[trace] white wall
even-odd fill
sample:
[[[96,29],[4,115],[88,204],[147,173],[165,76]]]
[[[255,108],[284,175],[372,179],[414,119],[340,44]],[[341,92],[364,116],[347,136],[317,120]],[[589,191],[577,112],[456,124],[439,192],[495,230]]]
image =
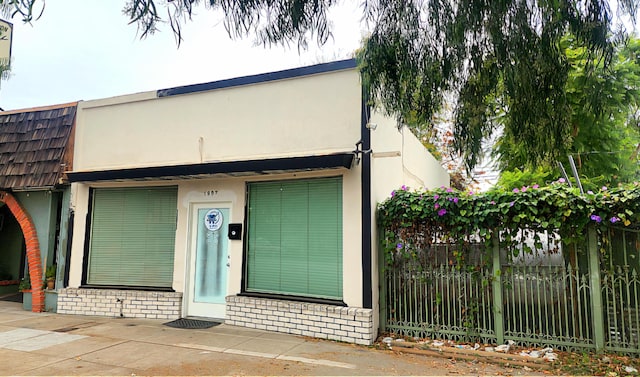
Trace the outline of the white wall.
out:
[[[151,92],[99,100],[80,102],[78,110],[74,171],[83,171],[150,166],[158,166],[255,159],[275,157],[324,154],[352,150],[360,137],[360,102],[361,92],[358,72],[351,69],[270,82],[160,98],[155,98],[155,92]]]
[[[361,87],[357,70],[351,69],[277,81],[155,99],[155,92],[143,93],[79,103],[76,128],[74,171],[93,171],[128,168],[313,155],[353,151],[360,136]],[[187,283],[189,246],[191,235],[189,231],[190,208],[197,203],[225,203],[231,206],[231,223],[245,223],[245,184],[251,181],[343,175],[343,266],[343,300],[350,306],[362,307],[361,236],[361,165],[352,168],[271,175],[251,175],[240,178],[215,178],[145,181],[78,183],[72,184],[72,207],[75,211],[74,237],[72,247],[70,287],[78,287],[81,283],[89,189],[93,187],[128,187],[156,185],[178,185],[178,216],[175,247],[173,289],[183,293]],[[229,241],[230,264],[228,294],[241,292],[243,241]],[[217,191],[216,196],[204,195],[206,191]]]

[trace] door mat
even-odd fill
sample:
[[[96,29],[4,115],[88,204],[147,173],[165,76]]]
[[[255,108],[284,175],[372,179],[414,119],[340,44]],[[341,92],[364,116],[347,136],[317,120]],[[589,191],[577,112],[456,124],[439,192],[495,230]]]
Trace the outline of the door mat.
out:
[[[2,296],[0,296],[0,301],[17,302],[23,302],[23,293],[21,292],[17,292],[19,293],[10,294]]]
[[[186,329],[204,329],[213,327],[221,324],[220,322],[200,320],[185,318],[181,318],[176,320],[165,323],[163,324],[170,327]]]

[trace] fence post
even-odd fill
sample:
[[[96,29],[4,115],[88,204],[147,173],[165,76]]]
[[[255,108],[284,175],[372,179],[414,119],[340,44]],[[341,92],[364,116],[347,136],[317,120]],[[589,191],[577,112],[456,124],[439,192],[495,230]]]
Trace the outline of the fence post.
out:
[[[382,227],[378,227],[378,244],[378,269],[379,275],[378,282],[379,304],[379,328],[381,332],[386,332],[387,309],[386,300],[387,290],[387,286],[385,270],[387,268],[386,264],[385,253],[383,242],[384,236],[384,230]]]
[[[503,304],[503,298],[500,255],[499,232],[494,232],[493,235],[492,260],[492,284],[493,302],[494,324],[494,332],[495,330],[497,344],[504,344],[504,327]]]
[[[597,352],[603,352],[605,340],[605,327],[603,311],[602,293],[597,238],[596,229],[591,224],[588,228],[588,250],[589,272],[590,281],[591,301],[592,317],[594,332],[594,342]]]

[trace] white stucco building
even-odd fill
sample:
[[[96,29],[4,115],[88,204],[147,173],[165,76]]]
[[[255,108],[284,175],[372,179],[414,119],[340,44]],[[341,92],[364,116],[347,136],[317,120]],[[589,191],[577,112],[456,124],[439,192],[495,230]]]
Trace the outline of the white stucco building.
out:
[[[448,175],[412,134],[367,105],[355,61],[345,60],[302,68],[78,103],[73,171],[67,173],[72,185],[73,234],[68,286],[59,292],[58,312],[82,314],[170,319],[191,316],[225,319],[230,324],[366,344],[371,344],[377,333],[378,246],[375,225],[375,206],[401,185],[431,188],[449,184]]]

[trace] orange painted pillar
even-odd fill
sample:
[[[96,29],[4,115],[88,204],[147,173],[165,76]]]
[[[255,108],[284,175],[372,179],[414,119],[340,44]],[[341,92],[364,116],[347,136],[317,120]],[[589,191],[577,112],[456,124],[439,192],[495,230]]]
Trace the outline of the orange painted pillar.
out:
[[[0,191],[0,201],[4,202],[17,220],[22,230],[26,246],[27,261],[29,270],[29,275],[32,287],[32,312],[43,312],[45,307],[45,295],[42,284],[43,278],[42,264],[38,239],[35,226],[27,213],[13,196],[9,192]]]

